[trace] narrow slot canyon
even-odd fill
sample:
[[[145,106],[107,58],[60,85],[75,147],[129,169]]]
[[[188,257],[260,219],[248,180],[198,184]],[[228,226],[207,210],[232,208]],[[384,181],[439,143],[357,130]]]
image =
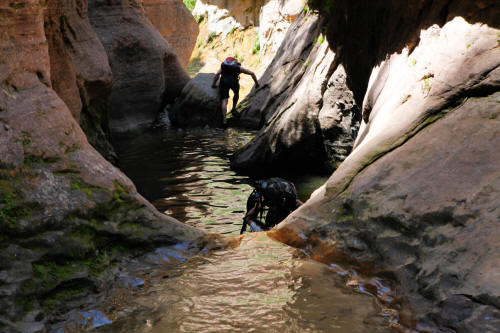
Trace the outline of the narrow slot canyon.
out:
[[[500,332],[500,200],[500,5],[494,0],[347,1],[343,0],[0,0],[0,332],[407,332]],[[235,84],[227,84],[227,65],[236,66]],[[293,200],[293,208],[284,208],[286,200]],[[229,91],[226,111],[222,102]]]

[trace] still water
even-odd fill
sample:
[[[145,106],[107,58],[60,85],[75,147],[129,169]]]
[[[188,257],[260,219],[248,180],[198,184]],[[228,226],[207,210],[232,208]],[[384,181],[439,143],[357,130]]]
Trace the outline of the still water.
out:
[[[186,244],[160,248],[135,260],[117,274],[115,286],[106,291],[91,309],[72,312],[72,319],[57,327],[57,332],[71,331],[160,333],[181,332],[392,332],[391,326],[397,323],[397,312],[383,306],[383,299],[390,301],[392,293],[384,281],[359,277],[356,272],[336,265],[326,265],[312,261],[304,252],[272,240],[264,233],[250,233],[235,239],[234,245],[218,251],[201,251],[188,248]],[[239,234],[247,197],[251,190],[247,179],[232,172],[229,168],[228,157],[236,149],[251,139],[253,133],[230,129],[224,132],[215,130],[200,130],[185,132],[159,130],[136,138],[130,142],[122,142],[118,147],[122,169],[135,183],[140,193],[153,202],[158,209],[186,223],[213,233]],[[325,181],[325,176],[305,176],[294,179],[302,200],[306,200],[310,193]]]
[[[160,211],[185,223],[213,233],[228,234],[239,233],[245,211],[247,197],[252,191],[247,177],[237,175],[229,168],[229,156],[251,139],[255,133],[231,128],[224,131],[214,129],[182,131],[159,129],[136,137],[132,140],[119,142],[116,147],[120,160],[120,167],[135,183],[139,192],[157,207]],[[319,187],[328,177],[308,174],[291,179],[295,182],[301,200],[305,201],[315,188]]]

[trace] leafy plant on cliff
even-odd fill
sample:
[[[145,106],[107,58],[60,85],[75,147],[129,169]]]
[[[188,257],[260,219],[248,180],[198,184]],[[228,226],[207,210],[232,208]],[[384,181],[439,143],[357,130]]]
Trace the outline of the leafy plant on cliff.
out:
[[[255,54],[259,54],[260,52],[260,37],[258,33],[255,33],[254,46],[253,44],[252,53]]]
[[[311,6],[324,11],[324,12],[331,13],[335,8],[336,4],[336,0],[309,0],[308,2]]]
[[[23,2],[19,3],[10,2],[9,5],[12,8],[17,9],[15,10],[25,8],[26,4],[26,3]]]
[[[183,0],[183,1],[187,8],[191,11],[193,10],[196,4],[196,0]]]
[[[215,38],[217,36],[216,32],[212,32],[214,31],[210,32],[207,38],[206,43],[207,44],[211,43]]]

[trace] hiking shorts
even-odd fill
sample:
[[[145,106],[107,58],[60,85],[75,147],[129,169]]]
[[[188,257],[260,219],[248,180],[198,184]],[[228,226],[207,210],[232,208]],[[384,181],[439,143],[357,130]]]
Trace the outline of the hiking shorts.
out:
[[[238,95],[239,93],[240,86],[238,82],[230,82],[232,83],[221,82],[220,85],[220,95],[222,100],[224,99],[228,99],[229,97],[229,90],[231,89],[235,95]]]

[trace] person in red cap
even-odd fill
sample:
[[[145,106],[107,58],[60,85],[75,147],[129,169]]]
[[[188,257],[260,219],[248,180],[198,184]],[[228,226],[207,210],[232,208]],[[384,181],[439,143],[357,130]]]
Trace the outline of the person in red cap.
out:
[[[218,79],[220,78],[219,88],[221,99],[222,127],[226,127],[227,125],[226,115],[230,89],[234,92],[233,102],[233,108],[231,112],[234,112],[239,98],[239,74],[242,73],[252,76],[256,86],[259,87],[259,84],[256,75],[251,71],[240,66],[242,65],[233,57],[228,57],[221,65],[220,69],[215,76],[212,84],[212,88],[216,88]]]

